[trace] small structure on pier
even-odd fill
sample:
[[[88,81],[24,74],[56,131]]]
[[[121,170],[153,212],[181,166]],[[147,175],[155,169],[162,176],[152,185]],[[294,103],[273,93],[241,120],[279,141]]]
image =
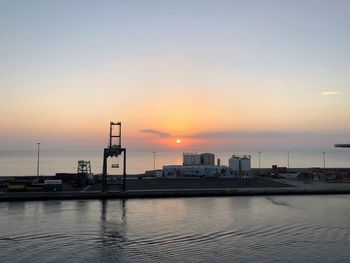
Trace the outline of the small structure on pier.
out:
[[[90,161],[80,160],[78,161],[77,176],[77,185],[79,186],[83,186],[87,184],[93,184],[94,182],[94,176],[92,173],[91,167],[91,163]]]

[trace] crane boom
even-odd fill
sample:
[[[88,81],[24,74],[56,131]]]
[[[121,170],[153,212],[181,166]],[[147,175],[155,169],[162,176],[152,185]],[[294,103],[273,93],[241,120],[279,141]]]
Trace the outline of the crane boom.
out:
[[[334,146],[337,148],[350,148],[350,144],[335,144]]]

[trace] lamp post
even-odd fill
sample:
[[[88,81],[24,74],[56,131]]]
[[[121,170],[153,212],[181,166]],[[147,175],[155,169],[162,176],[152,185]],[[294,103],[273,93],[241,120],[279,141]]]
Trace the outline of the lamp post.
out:
[[[154,150],[153,154],[153,158],[154,156],[153,161],[153,166],[155,172],[156,160],[156,153]]]
[[[39,171],[40,157],[40,144],[42,143],[39,143],[41,142],[37,143],[38,148],[37,153],[37,183],[39,183]]]
[[[326,156],[325,158],[326,153],[325,152],[321,153],[323,154],[323,167],[325,170],[326,162]]]
[[[258,152],[259,158],[259,171],[261,167],[261,152],[260,151]]]
[[[287,154],[287,167],[289,170],[289,156],[290,152],[288,149]]]

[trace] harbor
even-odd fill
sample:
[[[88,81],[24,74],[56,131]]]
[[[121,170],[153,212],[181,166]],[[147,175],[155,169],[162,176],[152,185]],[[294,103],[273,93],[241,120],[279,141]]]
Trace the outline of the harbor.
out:
[[[109,144],[103,151],[103,168],[101,174],[93,174],[90,160],[78,160],[77,173],[60,172],[53,176],[45,176],[39,175],[40,159],[40,143],[38,143],[37,168],[37,176],[0,177],[0,201],[68,199],[150,198],[221,196],[268,195],[332,194],[350,194],[350,168],[325,168],[325,153],[323,153],[324,168],[317,167],[289,169],[289,151],[288,154],[288,167],[281,167],[274,165],[269,169],[260,167],[260,151],[259,155],[259,168],[252,168],[251,155],[243,154],[244,155],[234,154],[227,160],[227,165],[223,164],[220,158],[215,159],[215,154],[210,152],[196,153],[183,153],[182,164],[172,165],[164,165],[161,170],[155,168],[155,151],[154,154],[154,169],[137,175],[127,175],[127,167],[126,149],[121,146],[121,122],[110,122],[109,137]],[[108,163],[109,158],[117,157],[122,155],[122,163]],[[110,174],[109,170],[121,168],[122,174]],[[117,130],[113,130],[116,125]]]

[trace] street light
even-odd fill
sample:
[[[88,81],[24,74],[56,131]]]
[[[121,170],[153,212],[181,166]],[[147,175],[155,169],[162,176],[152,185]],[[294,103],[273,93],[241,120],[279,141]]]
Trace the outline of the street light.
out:
[[[37,153],[37,183],[39,183],[39,167],[40,153],[40,144],[42,143],[38,142],[40,143],[37,143],[38,148]]]
[[[259,170],[261,167],[261,152],[260,151],[258,152],[259,156]]]
[[[326,158],[325,160],[326,156],[325,158],[326,153],[325,152],[321,153],[323,154],[323,167],[325,170],[326,162]]]
[[[156,160],[156,152],[154,151],[153,153],[154,157],[153,155],[154,159],[153,157],[154,161],[153,159],[153,167],[155,172]]]
[[[288,149],[287,154],[287,166],[289,170],[289,156],[290,152]]]

